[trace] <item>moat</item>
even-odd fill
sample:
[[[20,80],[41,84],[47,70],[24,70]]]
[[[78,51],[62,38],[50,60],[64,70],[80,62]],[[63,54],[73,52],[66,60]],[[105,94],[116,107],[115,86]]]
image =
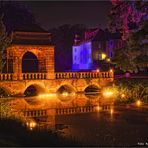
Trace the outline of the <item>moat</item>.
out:
[[[35,110],[49,109],[58,108],[75,108],[95,106],[97,110],[91,111],[91,110],[87,112],[83,111],[70,114],[53,114],[53,117],[50,113],[50,120],[54,121],[52,122],[55,131],[67,138],[71,138],[75,139],[81,143],[85,146],[141,146],[139,145],[147,146],[148,142],[147,123],[148,125],[148,109],[147,105],[137,106],[136,104],[122,105],[117,105],[119,106],[114,105],[114,99],[105,99],[98,95],[87,95],[82,94],[70,96],[54,96],[53,94],[49,96],[31,97],[25,98],[27,97],[21,98],[14,98],[8,101],[13,109],[18,110],[18,111],[23,109],[28,110],[28,109]],[[33,127],[29,127],[31,131],[35,128],[39,128],[41,130],[46,128],[48,131],[48,123],[45,119],[45,117],[33,118],[35,124],[31,126]]]

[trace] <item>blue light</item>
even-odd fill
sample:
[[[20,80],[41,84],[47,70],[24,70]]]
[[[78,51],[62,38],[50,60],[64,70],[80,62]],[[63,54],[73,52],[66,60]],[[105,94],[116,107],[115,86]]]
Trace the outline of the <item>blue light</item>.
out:
[[[72,70],[82,70],[87,69],[85,70],[90,69],[92,68],[92,49],[91,42],[85,42],[85,43],[75,46],[73,46],[73,63]]]

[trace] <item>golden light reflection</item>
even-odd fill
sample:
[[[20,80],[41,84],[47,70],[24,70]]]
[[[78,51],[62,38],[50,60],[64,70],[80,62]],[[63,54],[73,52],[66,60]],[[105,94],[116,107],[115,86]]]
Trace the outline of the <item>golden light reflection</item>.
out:
[[[36,127],[37,123],[33,121],[29,122],[26,123],[26,124],[29,129],[31,130]]]
[[[114,112],[113,108],[110,109],[110,114],[112,115]]]
[[[56,96],[56,93],[49,93],[47,94],[41,94],[37,97],[41,98],[54,97]]]
[[[125,98],[125,94],[121,94],[121,97],[124,98]]]
[[[104,88],[102,92],[102,95],[106,98],[115,97],[116,96],[118,92],[116,91],[118,90],[112,87],[107,87],[109,88]]]
[[[139,100],[137,100],[136,103],[137,106],[141,106],[142,102]]]
[[[97,111],[100,111],[101,109],[100,105],[99,107],[98,105],[96,108]]]
[[[67,92],[63,92],[62,95],[66,97],[67,96],[70,94]]]

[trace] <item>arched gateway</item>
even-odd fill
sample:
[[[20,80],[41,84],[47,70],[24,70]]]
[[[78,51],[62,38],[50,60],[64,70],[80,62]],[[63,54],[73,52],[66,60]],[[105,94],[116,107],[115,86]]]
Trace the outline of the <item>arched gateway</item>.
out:
[[[105,86],[109,83],[113,82],[113,78],[114,74],[113,71],[101,72],[63,72],[58,72],[60,73],[54,71],[54,46],[50,43],[51,37],[51,33],[31,32],[14,32],[12,35],[13,38],[11,46],[7,48],[6,52],[7,54],[6,73],[0,73],[0,88],[6,88],[10,95],[22,95],[26,94],[27,95],[32,92],[35,94],[45,93],[52,92],[56,93],[66,91],[70,93],[77,92],[83,92],[84,90],[99,89],[92,84],[94,84],[100,88]]]
[[[19,75],[19,80],[22,80],[22,73],[47,73],[46,76],[48,78],[53,79],[54,77],[54,46],[51,45],[50,41],[51,37],[50,33],[46,33],[28,32],[14,32],[13,35],[13,39],[12,44],[11,46],[7,48],[7,72],[13,71],[14,74],[13,77],[14,80],[17,80]],[[10,65],[11,65],[11,70],[9,69]],[[11,62],[11,64],[9,62],[10,60]]]

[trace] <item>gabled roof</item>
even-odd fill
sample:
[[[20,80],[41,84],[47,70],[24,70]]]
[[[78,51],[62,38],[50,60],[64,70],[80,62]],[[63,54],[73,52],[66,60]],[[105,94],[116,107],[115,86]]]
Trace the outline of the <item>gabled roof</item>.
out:
[[[121,39],[122,34],[120,33],[112,33],[107,30],[103,30],[99,28],[95,28],[95,29],[88,30],[86,33],[85,31],[85,35],[84,39],[77,44],[75,45],[79,45],[86,42],[91,41],[107,41],[113,39],[111,40],[117,39]]]
[[[20,31],[16,31],[12,33],[12,44],[25,44],[40,45],[47,45],[51,44],[51,35],[50,33],[42,32],[26,32]]]
[[[49,32],[47,31],[41,27],[37,24],[24,24],[26,25],[21,25],[21,26],[16,28],[15,30],[14,28],[14,31],[27,32],[39,32],[44,33],[42,32],[47,33]]]

